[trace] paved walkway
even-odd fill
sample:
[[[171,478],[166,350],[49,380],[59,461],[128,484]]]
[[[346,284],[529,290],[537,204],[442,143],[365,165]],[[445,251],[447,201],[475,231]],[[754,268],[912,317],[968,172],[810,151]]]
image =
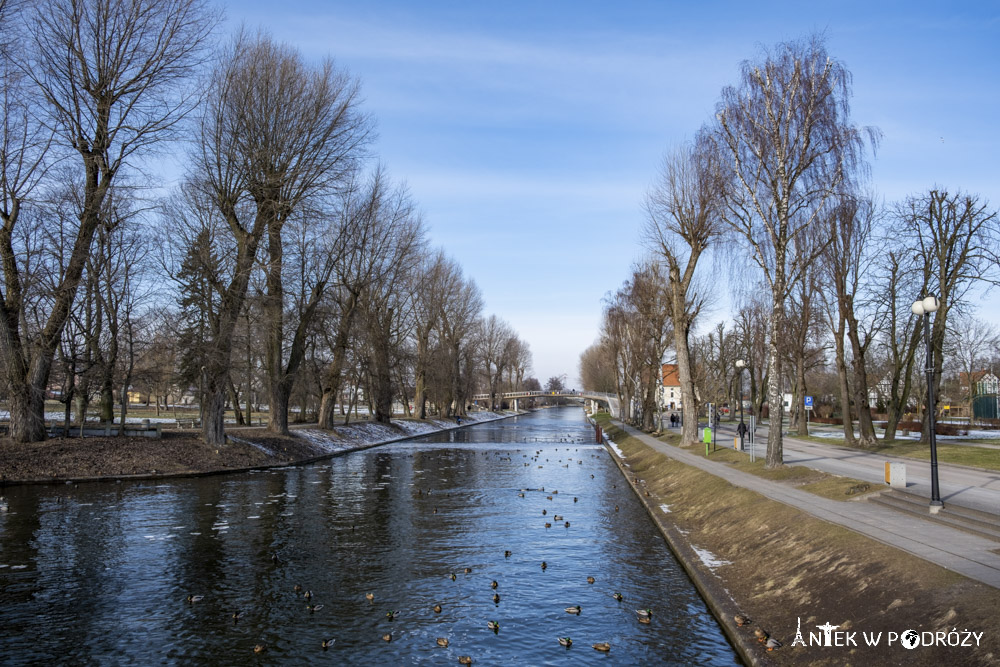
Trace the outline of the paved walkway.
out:
[[[853,449],[831,443],[819,443],[801,440],[787,435],[783,439],[784,463],[791,465],[801,465],[834,474],[880,484],[884,484],[884,465],[886,461],[906,464],[907,493],[931,499],[930,462],[917,459],[889,456],[885,454]],[[1000,525],[1000,472],[977,468],[939,463],[940,496],[945,505],[953,504],[997,515]],[[736,435],[735,425],[726,423],[718,430],[717,441],[731,443]],[[758,453],[766,451],[768,426],[758,426],[756,434]]]
[[[971,534],[871,503],[835,501],[734,469],[727,464],[714,462],[683,449],[665,443],[625,425],[626,431],[659,452],[679,461],[724,478],[735,485],[749,489],[774,500],[798,508],[816,517],[845,527],[889,545],[996,588],[1000,588],[1000,552],[1000,544]]]

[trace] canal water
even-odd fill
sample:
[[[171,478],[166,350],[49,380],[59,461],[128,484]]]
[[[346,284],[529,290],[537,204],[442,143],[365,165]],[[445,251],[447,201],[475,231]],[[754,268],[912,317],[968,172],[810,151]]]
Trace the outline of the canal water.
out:
[[[579,408],[558,408],[354,453],[314,465],[229,476],[161,481],[22,487],[2,489],[7,509],[0,512],[0,664],[390,664],[457,664],[461,655],[480,665],[682,664],[731,665],[739,659],[605,449],[593,443],[593,432]],[[640,624],[635,609],[652,609],[651,623]],[[610,652],[597,652],[591,645],[609,642]],[[564,611],[579,604],[579,615]],[[571,637],[568,649],[558,638]]]

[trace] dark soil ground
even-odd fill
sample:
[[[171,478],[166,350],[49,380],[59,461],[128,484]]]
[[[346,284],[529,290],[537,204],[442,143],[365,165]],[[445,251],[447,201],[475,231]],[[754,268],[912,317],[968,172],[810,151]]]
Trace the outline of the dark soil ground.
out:
[[[710,552],[727,563],[710,569],[708,576],[717,579],[722,596],[729,595],[728,606],[749,616],[754,623],[736,630],[752,640],[753,629],[764,629],[784,645],[772,653],[761,648],[754,654],[763,664],[816,665],[1000,665],[1000,634],[996,623],[1000,607],[1000,590],[975,582],[943,568],[730,483],[724,479],[676,462],[612,427],[609,434],[625,455],[628,473],[638,478],[640,491],[658,522],[677,528],[688,544]],[[957,632],[962,640],[967,630],[983,634],[978,646],[904,648],[898,641],[888,647],[888,632],[900,634],[909,629],[919,632]],[[856,632],[857,646],[792,646],[799,621],[806,640],[822,624],[839,625],[839,631]],[[883,633],[878,647],[869,647],[863,642],[863,633]],[[732,616],[719,620],[735,627]]]
[[[161,439],[137,437],[122,437],[52,438],[39,443],[23,444],[15,443],[8,438],[0,439],[0,483],[113,477],[143,475],[172,475],[231,470],[284,464],[314,457],[323,453],[299,438],[267,435],[263,429],[229,429],[229,442],[221,448],[207,447],[193,431],[164,431]]]

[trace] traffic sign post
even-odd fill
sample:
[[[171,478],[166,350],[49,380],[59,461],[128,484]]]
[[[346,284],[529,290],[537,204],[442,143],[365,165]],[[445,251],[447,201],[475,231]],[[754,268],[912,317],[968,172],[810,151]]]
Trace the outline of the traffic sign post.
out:
[[[809,419],[810,413],[813,408],[813,396],[804,396],[804,405],[806,413],[807,431],[807,436],[809,433]]]

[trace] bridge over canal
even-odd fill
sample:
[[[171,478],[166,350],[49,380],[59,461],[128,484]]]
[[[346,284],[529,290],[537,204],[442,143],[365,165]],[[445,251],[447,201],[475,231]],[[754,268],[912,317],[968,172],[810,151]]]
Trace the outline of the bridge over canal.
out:
[[[515,391],[496,394],[494,398],[498,401],[507,400],[515,411],[519,408],[519,400],[537,398],[567,398],[588,401],[604,406],[611,414],[619,415],[619,401],[617,395],[603,392],[579,391]],[[490,401],[491,395],[486,393],[472,395],[472,400],[477,402]]]

